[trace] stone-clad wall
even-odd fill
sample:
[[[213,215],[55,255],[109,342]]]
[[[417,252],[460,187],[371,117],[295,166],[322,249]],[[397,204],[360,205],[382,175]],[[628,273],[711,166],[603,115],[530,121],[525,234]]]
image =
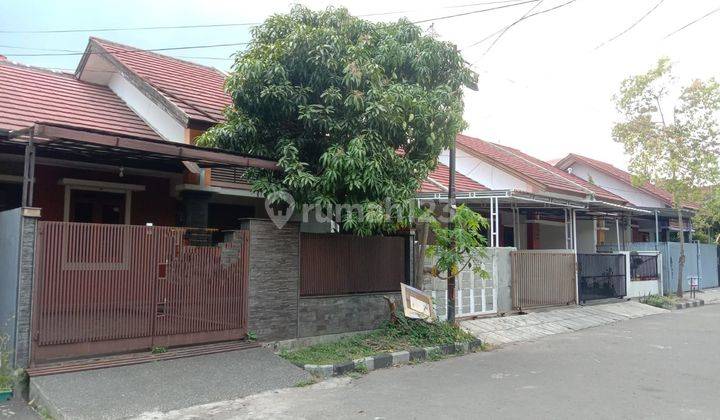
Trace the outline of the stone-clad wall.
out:
[[[400,293],[382,293],[380,294],[365,294],[323,297],[305,297],[300,299],[299,310],[299,337],[308,337],[356,331],[375,329],[384,321],[389,319],[389,310],[387,302],[382,296],[388,296],[394,298],[396,302],[400,304]]]
[[[383,299],[384,295],[391,296],[400,301],[399,293],[387,293],[318,297],[299,297],[300,274],[300,231],[298,223],[287,223],[282,229],[278,229],[270,220],[250,219],[243,221],[242,228],[250,231],[249,304],[249,331],[254,332],[261,341],[283,340],[374,329],[378,327],[382,321],[389,319],[388,303]]]
[[[297,337],[298,322],[297,324],[300,273],[299,260],[299,223],[287,223],[282,229],[278,229],[270,220],[249,219],[244,221],[242,227],[250,231],[249,268],[249,330],[257,335],[258,339],[263,341],[287,339]]]
[[[15,363],[16,367],[28,367],[30,359],[31,335],[31,321],[32,295],[34,278],[35,252],[38,218],[24,216],[22,220],[21,235],[20,262],[20,268],[17,299],[16,336]]]

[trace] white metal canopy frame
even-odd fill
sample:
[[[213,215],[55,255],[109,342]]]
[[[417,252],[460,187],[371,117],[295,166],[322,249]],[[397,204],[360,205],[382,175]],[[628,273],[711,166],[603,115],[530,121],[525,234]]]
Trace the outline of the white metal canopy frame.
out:
[[[456,198],[459,202],[482,204],[487,203],[489,212],[489,230],[490,247],[500,247],[500,224],[501,202],[503,209],[510,209],[513,215],[513,226],[520,226],[520,209],[554,209],[563,211],[566,249],[577,250],[577,220],[579,214],[597,214],[614,219],[616,223],[616,231],[619,231],[620,219],[625,219],[628,215],[633,214],[648,216],[653,215],[652,211],[625,205],[598,200],[574,201],[552,196],[528,193],[523,191],[511,190],[479,191],[458,193]],[[418,195],[418,203],[425,201],[442,202],[447,200],[446,193],[427,193]],[[518,229],[514,229],[515,243],[519,242]],[[620,243],[618,232],[618,242]]]

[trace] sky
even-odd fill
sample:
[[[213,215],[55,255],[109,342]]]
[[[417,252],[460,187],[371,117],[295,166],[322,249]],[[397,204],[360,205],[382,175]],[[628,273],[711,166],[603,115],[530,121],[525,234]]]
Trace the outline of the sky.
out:
[[[454,42],[479,76],[479,90],[465,92],[465,118],[469,124],[466,134],[517,148],[544,160],[558,159],[573,151],[623,167],[628,163],[621,146],[612,140],[611,129],[618,117],[612,99],[624,78],[647,71],[663,56],[671,58],[678,86],[697,78],[720,77],[720,56],[716,49],[720,36],[720,11],[669,37],[669,33],[719,7],[719,0],[577,0],[565,6],[521,21],[511,27],[490,47],[496,37],[474,44],[528,14],[561,5],[569,0],[544,0],[420,24],[422,28],[444,40]],[[55,54],[56,50],[83,51],[90,35],[146,49],[248,42],[251,25],[227,27],[183,29],[103,31],[97,29],[260,22],[271,14],[287,12],[294,2],[267,0],[260,2],[220,0],[125,0],[121,1],[83,0],[72,1],[3,0],[0,4],[0,53],[17,62],[43,67],[73,70],[80,56],[26,56],[30,54]],[[397,1],[361,0],[309,0],[301,3],[316,10],[330,5],[347,7],[351,13],[373,20],[396,20],[403,17],[416,21],[493,8],[510,4],[507,0],[401,0]],[[229,57],[241,47],[217,47],[174,51],[167,54],[229,71],[232,62]],[[74,30],[78,32],[48,33],[20,33],[11,31]]]

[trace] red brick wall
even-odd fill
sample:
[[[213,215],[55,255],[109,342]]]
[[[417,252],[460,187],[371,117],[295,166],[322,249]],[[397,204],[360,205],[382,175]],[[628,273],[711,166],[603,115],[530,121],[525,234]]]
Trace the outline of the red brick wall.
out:
[[[178,206],[177,200],[170,196],[170,181],[165,178],[142,176],[127,174],[123,177],[119,177],[117,173],[95,171],[43,165],[37,165],[35,171],[36,179],[34,201],[34,206],[42,208],[42,220],[62,221],[64,209],[64,186],[57,183],[63,178],[67,178],[122,183],[144,185],[146,190],[132,192],[131,212],[131,224],[143,224],[150,222],[156,225],[169,226],[175,226]]]

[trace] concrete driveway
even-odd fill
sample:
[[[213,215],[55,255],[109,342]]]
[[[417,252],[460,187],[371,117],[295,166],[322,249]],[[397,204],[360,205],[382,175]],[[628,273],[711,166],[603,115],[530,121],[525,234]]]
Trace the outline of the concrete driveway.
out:
[[[171,419],[302,418],[311,419],[362,418],[375,419],[451,419],[490,418],[514,419],[613,418],[665,418],[680,419],[717,418],[720,411],[720,362],[720,304],[633,319],[567,334],[550,335],[536,340],[510,344],[497,350],[418,365],[373,372],[357,380],[337,379],[306,388],[293,388],[205,406],[145,417]]]
[[[269,390],[291,387],[310,378],[308,373],[265,349],[251,349],[88,371],[36,377],[31,379],[31,398],[46,409],[54,419],[114,419],[132,417],[146,412],[165,411],[242,397]]]

